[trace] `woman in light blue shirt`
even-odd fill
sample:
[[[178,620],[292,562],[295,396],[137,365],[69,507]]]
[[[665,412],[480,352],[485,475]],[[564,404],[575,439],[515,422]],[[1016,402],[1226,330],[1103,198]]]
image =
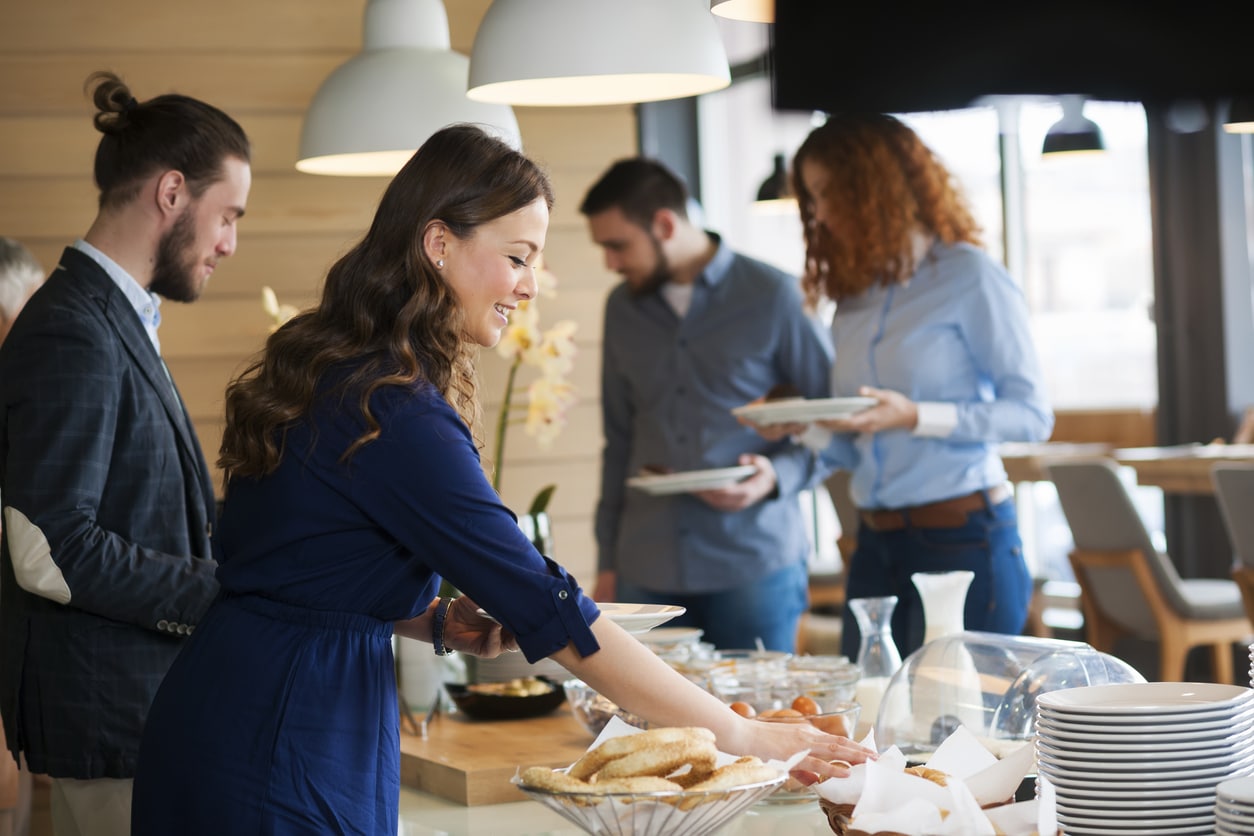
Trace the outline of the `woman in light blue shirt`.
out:
[[[834,300],[832,396],[874,396],[878,404],[843,420],[819,422],[822,428],[791,426],[831,464],[851,471],[851,495],[861,514],[856,550],[846,571],[846,598],[898,595],[892,631],[903,657],[921,645],[925,625],[920,598],[910,579],[916,571],[971,570],[974,574],[964,612],[966,629],[1018,634],[1025,623],[1032,582],[1024,561],[1014,505],[996,445],[1009,441],[1040,441],[1049,437],[1053,422],[1020,288],[1001,266],[980,248],[979,230],[951,174],[912,130],[890,115],[840,113],[812,132],[796,153],[793,176],[807,235],[807,266],[803,282],[811,300]],[[846,613],[841,649],[854,657],[861,638],[855,621]]]

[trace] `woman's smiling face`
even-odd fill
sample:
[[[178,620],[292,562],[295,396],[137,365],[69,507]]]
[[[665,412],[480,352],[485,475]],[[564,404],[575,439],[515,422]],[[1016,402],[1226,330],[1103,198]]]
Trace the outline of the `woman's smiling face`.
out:
[[[445,260],[441,272],[456,296],[464,313],[466,335],[478,345],[491,348],[497,344],[508,321],[508,317],[520,301],[533,298],[537,291],[535,266],[544,247],[550,212],[543,197],[537,200],[514,212],[477,227],[470,237],[462,240],[446,232],[442,239],[443,254],[434,256]]]

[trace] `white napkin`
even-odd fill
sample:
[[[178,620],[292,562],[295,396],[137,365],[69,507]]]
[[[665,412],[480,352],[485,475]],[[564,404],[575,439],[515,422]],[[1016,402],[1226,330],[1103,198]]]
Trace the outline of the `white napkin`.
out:
[[[962,726],[939,746],[925,766],[944,772],[950,777],[945,787],[905,771],[906,758],[895,745],[881,754],[878,760],[854,766],[848,778],[824,780],[813,788],[819,795],[835,803],[854,804],[850,827],[870,833],[892,831],[913,836],[990,836],[999,832],[1019,836],[1036,833],[1036,804],[1030,809],[1007,810],[1021,805],[1007,805],[997,808],[998,831],[982,805],[1002,803],[1011,797],[1033,764],[1033,748],[1029,742],[1000,761]]]

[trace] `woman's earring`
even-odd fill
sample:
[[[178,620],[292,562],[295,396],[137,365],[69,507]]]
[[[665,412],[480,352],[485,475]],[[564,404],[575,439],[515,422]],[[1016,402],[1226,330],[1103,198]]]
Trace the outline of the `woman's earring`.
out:
[[[436,261],[436,265],[438,269],[442,269],[443,268],[445,263],[443,259],[440,259]]]

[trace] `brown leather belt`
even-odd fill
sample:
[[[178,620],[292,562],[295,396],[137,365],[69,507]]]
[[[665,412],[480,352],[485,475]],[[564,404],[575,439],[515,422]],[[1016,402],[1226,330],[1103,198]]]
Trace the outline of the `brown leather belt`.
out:
[[[861,522],[875,532],[897,531],[907,527],[948,529],[961,527],[967,523],[969,513],[995,506],[1010,498],[1012,489],[1006,484],[1001,484],[984,491],[977,491],[961,496],[928,504],[898,509],[860,510]]]

